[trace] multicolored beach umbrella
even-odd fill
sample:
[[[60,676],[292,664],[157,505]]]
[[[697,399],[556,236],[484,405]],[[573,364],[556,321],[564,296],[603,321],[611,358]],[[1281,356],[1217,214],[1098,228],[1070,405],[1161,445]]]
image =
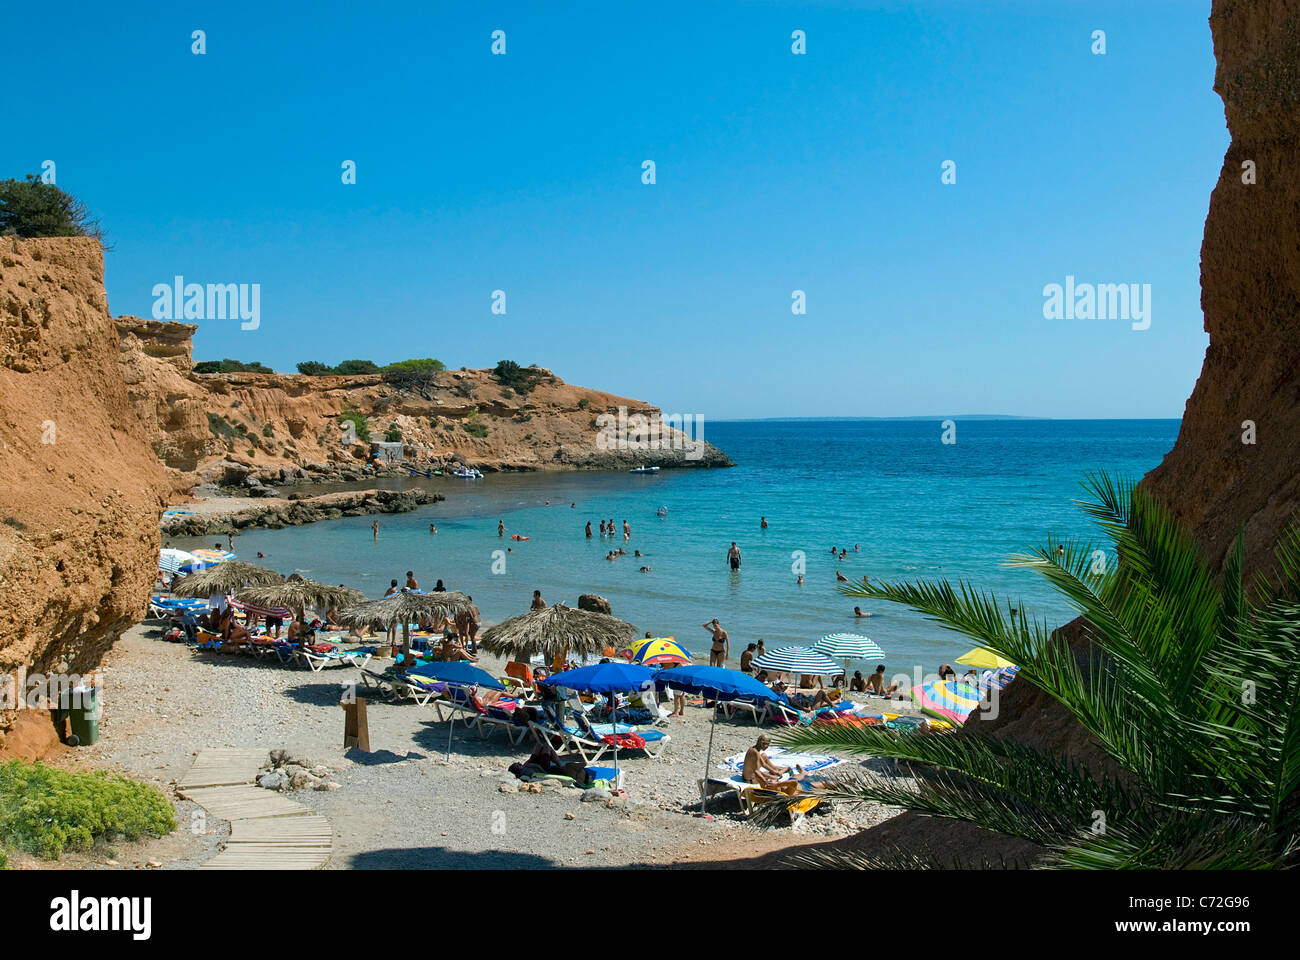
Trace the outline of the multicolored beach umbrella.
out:
[[[646,639],[633,649],[629,658],[631,662],[651,666],[661,666],[667,664],[687,664],[692,662],[692,656],[671,637]]]
[[[758,670],[817,676],[830,676],[841,672],[842,667],[824,653],[809,648],[797,646],[790,646],[766,652],[752,661],[754,668]]]
[[[981,691],[967,682],[949,679],[931,681],[912,688],[911,695],[924,712],[949,721],[958,726],[963,725],[970,713],[980,705],[982,698]]]
[[[237,555],[230,551],[201,548],[191,551],[192,560],[180,566],[178,572],[185,574],[193,573],[216,565],[226,561],[237,559]]]

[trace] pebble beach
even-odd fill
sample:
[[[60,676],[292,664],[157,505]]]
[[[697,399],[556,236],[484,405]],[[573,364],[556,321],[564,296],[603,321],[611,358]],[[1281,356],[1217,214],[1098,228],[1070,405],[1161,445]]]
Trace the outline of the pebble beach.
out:
[[[531,737],[511,746],[502,731],[481,736],[458,723],[448,752],[448,723],[438,721],[432,706],[367,701],[370,753],[343,749],[342,688],[360,680],[355,667],[330,667],[318,673],[242,656],[194,653],[186,645],[163,642],[159,624],[146,622],[123,636],[100,668],[104,692],[100,742],[78,752],[80,763],[117,770],[157,784],[178,804],[178,821],[189,840],[150,864],[163,868],[191,868],[217,854],[227,833],[224,823],[200,820],[203,830],[186,829],[196,821],[193,805],[175,795],[175,786],[203,747],[232,747],[287,751],[301,766],[329,770],[319,786],[294,790],[290,795],[328,817],[335,835],[334,852],[326,868],[511,868],[665,866],[686,861],[722,861],[847,836],[888,819],[899,811],[875,804],[844,805],[804,818],[798,825],[762,830],[750,824],[731,798],[712,798],[708,817],[701,816],[698,782],[704,771],[711,711],[697,706],[662,728],[673,738],[661,758],[622,758],[627,798],[584,797],[582,789],[522,784],[506,769],[532,752]],[[713,764],[752,745],[759,732],[752,719],[721,720],[714,729]],[[896,714],[916,712],[911,702],[869,701]],[[504,663],[483,655],[478,666],[501,676]],[[841,770],[862,766],[853,760]]]

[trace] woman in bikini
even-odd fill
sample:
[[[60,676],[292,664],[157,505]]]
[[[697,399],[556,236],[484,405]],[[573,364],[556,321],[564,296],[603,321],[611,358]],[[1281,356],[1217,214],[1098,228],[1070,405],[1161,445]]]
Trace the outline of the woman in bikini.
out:
[[[710,666],[722,667],[729,656],[729,638],[727,633],[720,625],[718,619],[714,618],[713,620],[702,625],[707,630],[711,633],[713,639],[710,651]]]

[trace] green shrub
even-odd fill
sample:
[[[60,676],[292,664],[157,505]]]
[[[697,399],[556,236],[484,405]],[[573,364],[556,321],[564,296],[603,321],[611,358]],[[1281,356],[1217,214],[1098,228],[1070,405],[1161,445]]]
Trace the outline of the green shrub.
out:
[[[368,443],[371,437],[367,420],[363,414],[353,408],[349,408],[339,415],[340,423],[349,422],[353,424],[357,438],[360,442]]]
[[[237,435],[237,429],[227,422],[224,418],[217,414],[209,412],[207,416],[210,432],[219,437],[231,438]]]
[[[299,362],[296,366],[299,373],[303,375],[316,376],[332,374],[333,368],[319,361],[306,361],[304,362]]]
[[[0,765],[0,844],[55,860],[67,849],[87,850],[96,840],[120,835],[132,841],[146,834],[164,835],[177,827],[173,806],[155,787],[103,771],[72,773],[36,763],[30,764],[15,760]]]
[[[410,371],[415,372],[440,372],[446,369],[441,361],[434,358],[420,358],[418,359],[409,359],[388,364],[382,368],[384,372]]]
[[[272,424],[268,423],[263,426],[261,433],[264,438],[271,438],[274,436],[274,432]]]
[[[402,433],[399,427],[395,424],[391,424],[387,431],[385,433],[385,440],[389,442],[400,442],[402,439]]]
[[[84,205],[74,196],[30,174],[24,180],[10,179],[0,181],[0,234],[12,232],[21,237],[89,236],[102,242],[103,238],[99,224],[91,219]]]
[[[536,384],[543,374],[535,367],[522,368],[516,361],[504,360],[498,363],[493,371],[493,376],[502,386],[510,388],[521,395],[526,395]]]
[[[585,397],[581,397],[578,402],[578,408],[582,410],[588,409],[589,404],[589,400]]]
[[[275,371],[259,362],[244,362],[228,358],[218,361],[202,361],[195,364],[193,368],[194,373],[202,374],[223,373],[254,372],[259,373],[274,373]]]
[[[488,436],[488,429],[486,425],[478,422],[467,422],[464,426],[465,432],[476,437],[482,438]]]

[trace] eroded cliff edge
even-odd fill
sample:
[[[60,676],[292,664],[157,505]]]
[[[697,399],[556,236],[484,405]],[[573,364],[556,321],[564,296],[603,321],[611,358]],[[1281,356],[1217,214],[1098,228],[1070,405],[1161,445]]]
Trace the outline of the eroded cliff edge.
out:
[[[134,414],[118,360],[118,334],[105,297],[103,252],[98,242],[87,238],[19,239],[0,238],[0,593],[0,673],[23,665],[42,673],[61,667],[78,674],[92,669],[121,631],[140,620],[156,573],[157,521],[173,483],[153,454],[150,435]],[[14,714],[0,711],[0,730]]]
[[[1214,88],[1222,99],[1231,141],[1209,204],[1201,253],[1201,304],[1210,341],[1200,375],[1191,394],[1174,448],[1142,482],[1186,525],[1208,561],[1220,569],[1239,530],[1245,527],[1247,576],[1271,571],[1273,546],[1300,506],[1300,0],[1215,0],[1209,20],[1217,63]],[[1054,701],[1026,683],[1012,683],[1005,692],[999,718],[978,723],[981,732],[995,732],[1096,763],[1100,758],[1088,735]],[[1071,646],[1084,654],[1078,620],[1062,629]],[[1253,161],[1255,183],[1243,182],[1244,162]],[[1248,443],[1250,425],[1254,426],[1254,443]]]

